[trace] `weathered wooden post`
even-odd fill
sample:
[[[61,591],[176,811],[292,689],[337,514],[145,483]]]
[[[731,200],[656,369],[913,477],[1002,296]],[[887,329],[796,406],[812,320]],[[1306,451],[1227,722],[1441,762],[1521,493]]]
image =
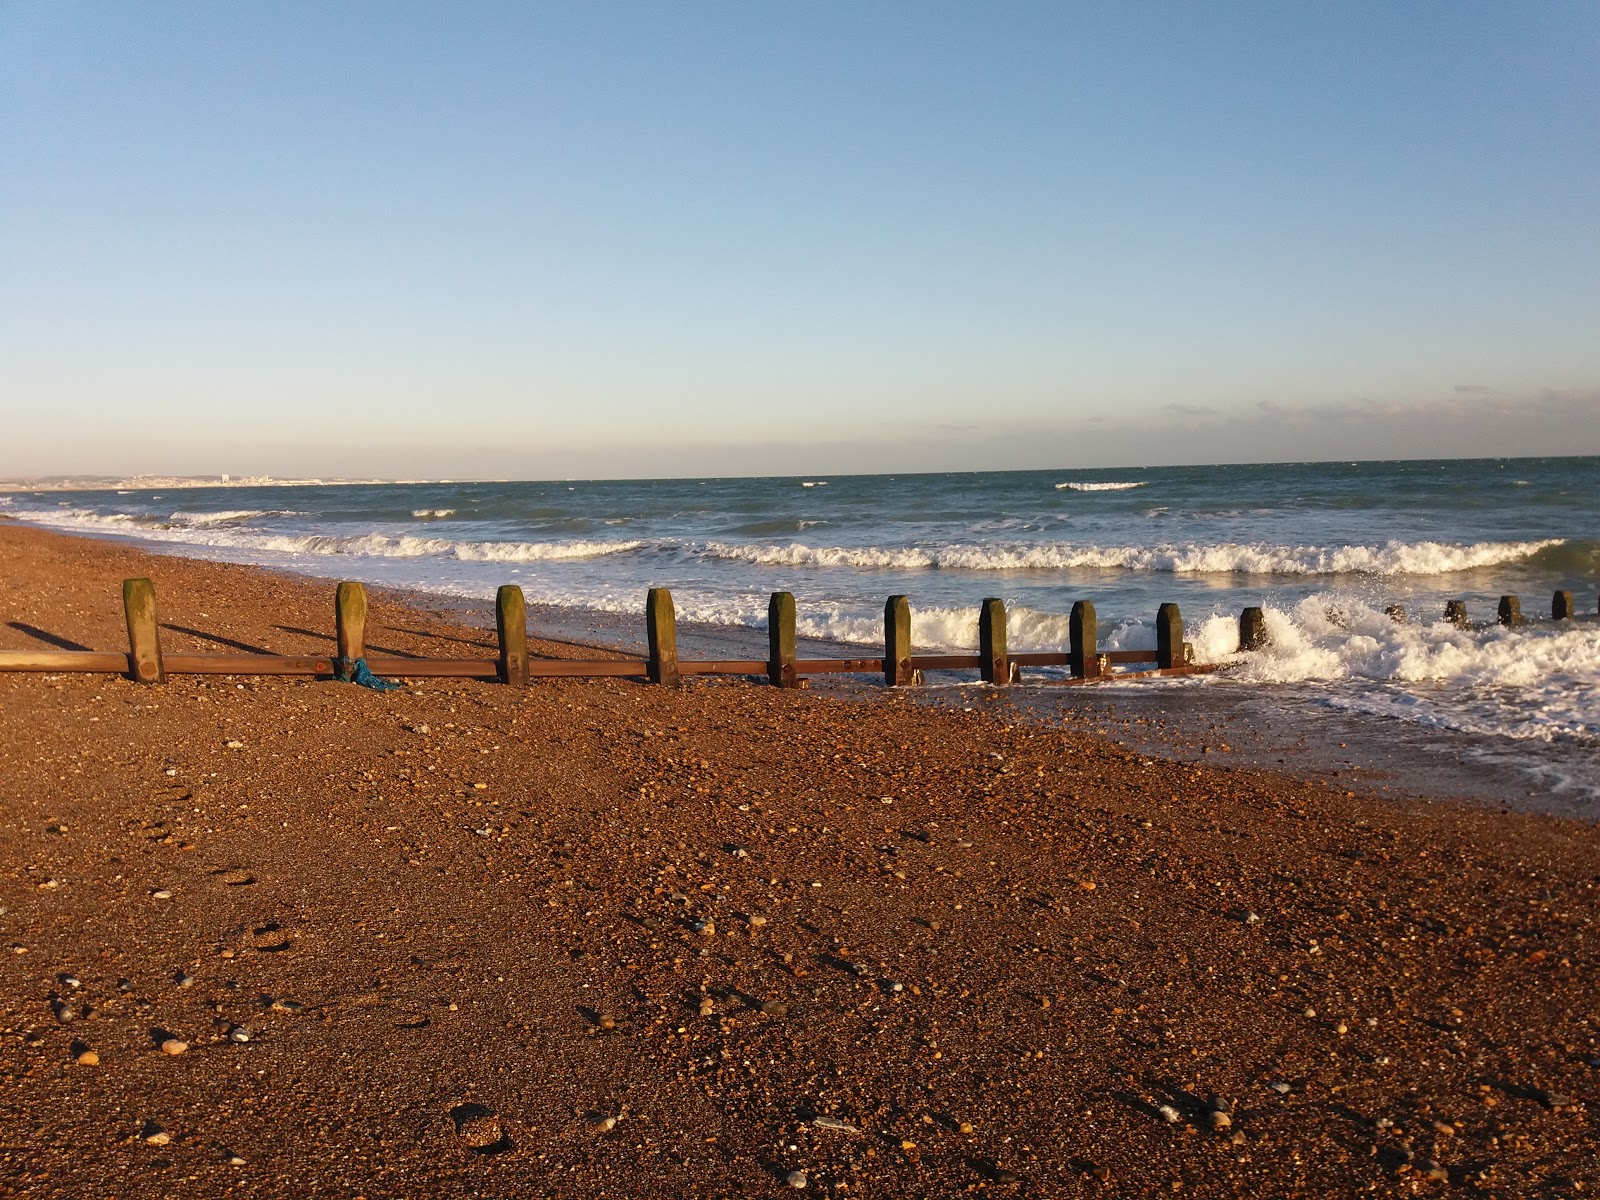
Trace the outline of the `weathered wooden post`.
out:
[[[1003,601],[998,598],[987,598],[982,601],[979,618],[980,675],[983,682],[1003,687],[1012,681],[1008,654],[1007,615]]]
[[[908,596],[894,595],[887,598],[884,611],[885,649],[884,654],[884,673],[886,686],[904,686],[913,683],[911,660],[911,622]]]
[[[1447,602],[1444,614],[1444,621],[1460,628],[1468,628],[1469,622],[1465,600],[1452,600]]]
[[[508,584],[498,587],[496,601],[496,619],[499,649],[498,669],[501,682],[515,686],[526,686],[528,682],[528,657],[525,595],[519,585]]]
[[[664,588],[650,588],[647,597],[648,678],[655,684],[676,687],[680,684],[675,627],[675,611],[670,591]]]
[[[1097,645],[1097,617],[1093,602],[1082,600],[1076,602],[1072,608],[1069,623],[1070,638],[1069,657],[1069,666],[1072,676],[1079,678],[1097,678],[1101,673],[1101,665]]]
[[[1552,605],[1552,620],[1567,620],[1575,618],[1576,612],[1573,592],[1569,590],[1558,590],[1553,594]]]
[[[1169,669],[1186,665],[1186,657],[1183,638],[1183,626],[1179,605],[1167,601],[1159,606],[1156,622],[1157,652],[1157,669]]]
[[[1403,625],[1407,623],[1407,611],[1403,605],[1395,604],[1384,607],[1384,612],[1394,623]]]
[[[1251,606],[1243,609],[1239,619],[1239,648],[1241,652],[1258,650],[1267,645],[1268,640],[1264,618],[1264,611],[1261,607]]]
[[[1511,627],[1521,626],[1523,622],[1519,597],[1515,595],[1503,595],[1499,601],[1497,619],[1499,624]]]
[[[130,677],[136,682],[157,684],[165,682],[164,664],[160,647],[153,583],[147,578],[129,578],[123,582],[123,599],[130,651],[129,655]]]
[[[343,581],[339,583],[336,590],[336,648],[335,673],[338,679],[350,680],[354,660],[365,657],[365,629],[367,610],[367,598],[364,586],[358,582]]]
[[[768,676],[772,685],[781,688],[793,688],[797,686],[796,660],[796,605],[792,593],[780,591],[771,594],[768,611],[769,643]]]

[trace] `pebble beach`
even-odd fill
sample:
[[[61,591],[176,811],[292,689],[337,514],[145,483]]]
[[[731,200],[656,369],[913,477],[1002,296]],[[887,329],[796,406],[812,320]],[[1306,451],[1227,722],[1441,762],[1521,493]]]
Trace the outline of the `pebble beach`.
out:
[[[1583,821],[1401,794],[1372,795],[1225,761],[1177,761],[1102,737],[1089,717],[1040,715],[992,691],[963,710],[876,689],[784,691],[737,679],[696,679],[677,691],[620,680],[499,684],[427,679],[385,694],[326,680],[180,676],[153,687],[106,675],[0,674],[0,1192],[29,1197],[675,1197],[1580,1195],[1600,1190],[1594,1119],[1600,1068],[1600,829]],[[330,654],[333,588],[326,580],[187,558],[0,521],[0,649],[125,648],[119,581],[154,580],[167,650]],[[493,635],[396,591],[373,593],[367,645],[390,654],[492,656]],[[531,639],[536,656],[593,657],[593,649]]]

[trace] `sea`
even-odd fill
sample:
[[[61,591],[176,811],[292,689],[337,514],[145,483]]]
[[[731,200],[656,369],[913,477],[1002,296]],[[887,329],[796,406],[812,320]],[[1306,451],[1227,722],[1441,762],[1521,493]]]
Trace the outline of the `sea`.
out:
[[[1157,708],[1169,742],[1208,752],[1224,743],[1261,761],[1445,794],[1457,793],[1600,819],[1600,457],[1334,462],[964,473],[513,482],[313,483],[14,491],[0,497],[0,514],[55,529],[130,540],[157,550],[424,592],[480,610],[502,582],[522,585],[539,624],[634,641],[647,587],[670,587],[681,622],[742,657],[762,657],[768,594],[793,592],[803,637],[854,646],[880,643],[884,598],[905,593],[912,601],[914,644],[930,650],[975,648],[978,604],[989,596],[1005,600],[1013,649],[1065,649],[1073,601],[1095,601],[1103,650],[1153,647],[1156,607],[1176,601],[1198,660],[1228,665],[1205,679],[1041,690],[1029,705],[1100,705],[1101,716]],[[1241,654],[1237,618],[1246,605],[1265,609],[1269,645]],[[968,703],[974,686],[958,677],[933,681],[942,701]],[[1495,622],[1500,596],[1518,595],[1526,623],[1512,628]],[[1579,620],[1550,620],[1556,591],[1573,592]],[[1466,602],[1469,628],[1442,620],[1448,600]]]

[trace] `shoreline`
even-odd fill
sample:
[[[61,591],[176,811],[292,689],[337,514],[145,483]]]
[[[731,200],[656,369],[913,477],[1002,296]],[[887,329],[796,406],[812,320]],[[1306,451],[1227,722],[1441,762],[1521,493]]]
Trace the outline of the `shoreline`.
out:
[[[931,708],[897,693],[789,692],[700,679],[678,691],[606,679],[528,687],[433,679],[385,695],[326,680],[181,677],[155,688],[113,677],[1,676],[0,890],[0,1061],[1,1181],[19,1196],[539,1195],[573,1197],[781,1194],[796,1170],[814,1193],[841,1196],[1134,1194],[1340,1196],[1467,1187],[1498,1195],[1600,1186],[1592,1145],[1600,995],[1600,829],[1570,820],[1398,797],[1373,798],[1228,763],[1181,763],[1136,753],[1078,723],[1030,723],[1002,702]],[[207,638],[292,651],[331,635],[331,589],[288,576],[0,526],[0,641],[31,635],[106,645],[122,622],[116,579],[151,574],[174,643]],[[404,651],[485,644],[483,632],[375,594],[368,638]]]
[[[1056,688],[1039,681],[1001,696],[1022,720],[1089,724],[1136,752],[1187,762],[1225,754],[1232,763],[1375,794],[1425,794],[1439,799],[1600,821],[1600,773],[1583,747],[1545,742],[1539,757],[1564,769],[1555,776],[1579,782],[1554,790],[1526,763],[1531,744],[1500,735],[1467,733],[1321,705],[1316,685],[1269,684],[1235,688],[1220,680],[1128,681],[1085,688]],[[529,602],[530,646],[547,657],[645,656],[643,597],[637,615]],[[328,592],[325,630],[311,627],[324,646],[332,642],[332,577],[302,573],[289,567],[235,564],[203,557],[201,548],[45,528],[0,517],[0,525],[178,560],[253,570]],[[441,620],[485,632],[493,649],[493,600],[373,583],[367,590],[382,604],[414,607]],[[765,658],[767,641],[761,628],[679,621],[680,654],[687,658]],[[961,707],[994,702],[968,672],[930,675],[930,685],[912,694],[924,704]],[[796,642],[801,656],[848,657],[879,646],[803,635]],[[882,691],[867,677],[817,676],[808,685],[833,693],[876,697]],[[290,653],[328,652],[316,644],[299,643]]]

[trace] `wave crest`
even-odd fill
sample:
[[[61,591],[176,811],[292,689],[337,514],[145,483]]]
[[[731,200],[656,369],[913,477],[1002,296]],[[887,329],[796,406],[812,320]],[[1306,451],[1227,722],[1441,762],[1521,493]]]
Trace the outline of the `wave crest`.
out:
[[[846,567],[909,570],[942,569],[985,571],[1109,568],[1183,574],[1248,574],[1310,576],[1350,574],[1381,575],[1439,575],[1517,560],[1564,543],[1560,538],[1530,542],[1487,542],[1458,547],[1436,542],[1389,542],[1381,546],[1317,547],[1235,543],[1105,547],[1060,542],[1009,546],[953,545],[903,548],[707,543],[704,552],[712,557],[747,561],[759,565],[801,567]]]

